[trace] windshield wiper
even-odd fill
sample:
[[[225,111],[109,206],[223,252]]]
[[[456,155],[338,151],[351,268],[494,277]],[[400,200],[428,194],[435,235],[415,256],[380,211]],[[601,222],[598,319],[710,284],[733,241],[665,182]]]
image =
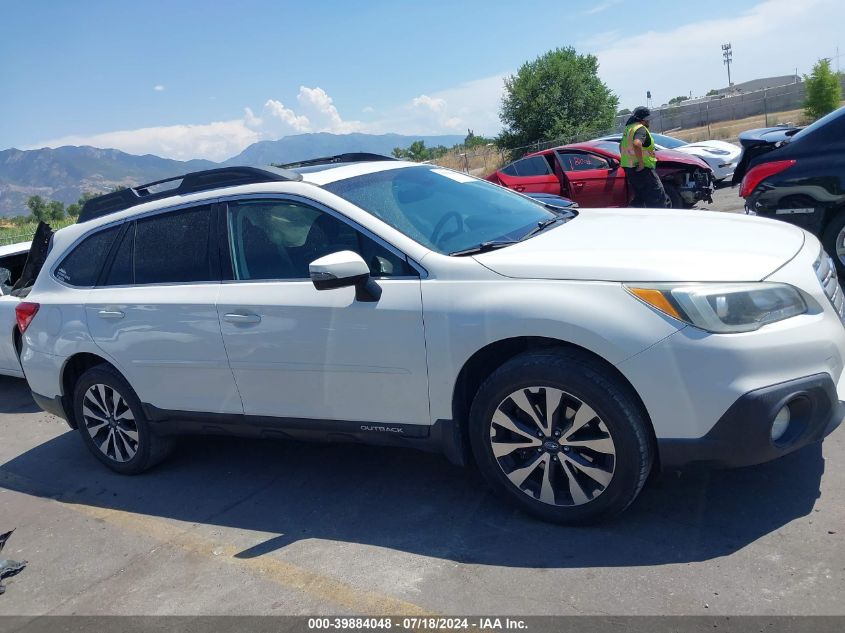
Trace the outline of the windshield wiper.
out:
[[[571,219],[571,216],[557,215],[557,216],[543,220],[537,223],[537,226],[533,228],[521,237],[519,241],[524,240],[542,231],[553,224]]]
[[[498,240],[494,241],[487,241],[466,249],[449,253],[450,256],[463,256],[482,253],[490,251],[517,243],[519,240]]]

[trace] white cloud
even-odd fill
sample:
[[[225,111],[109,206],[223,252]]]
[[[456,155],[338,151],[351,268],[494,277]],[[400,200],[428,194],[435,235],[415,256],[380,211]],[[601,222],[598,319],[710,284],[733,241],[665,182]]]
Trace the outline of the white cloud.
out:
[[[344,121],[333,104],[333,100],[321,87],[309,88],[301,85],[297,98],[300,107],[311,122],[312,131],[339,133],[338,134],[363,131],[364,125],[359,121]]]
[[[581,12],[584,15],[590,15],[599,13],[604,11],[620,3],[622,0],[607,0],[607,1],[598,3],[587,9]]]
[[[703,20],[694,18],[687,24],[661,32],[646,32],[597,45],[595,53],[599,60],[601,77],[620,98],[620,107],[632,108],[644,102],[646,90],[651,90],[656,104],[660,104],[679,94],[704,94],[708,89],[724,87],[727,83],[726,71],[722,63],[720,44],[732,41],[734,57],[732,80],[737,82],[769,76],[792,74],[797,67],[799,72],[807,72],[818,58],[831,55],[836,42],[840,37],[840,26],[845,18],[845,5],[839,0],[765,0],[737,16]]]
[[[375,112],[375,108],[369,105],[368,105],[363,108],[362,109],[362,113],[368,114],[373,113]]]
[[[157,92],[161,92],[165,90],[165,86],[161,84],[158,84],[153,87],[153,90]]]
[[[578,41],[577,45],[579,49],[584,48],[591,49],[608,47],[618,42],[623,36],[624,31],[621,29],[610,29],[612,30],[603,31],[590,36],[582,40]]]
[[[196,125],[180,125],[160,126],[129,130],[124,130],[84,136],[80,135],[67,136],[43,142],[33,147],[58,147],[66,145],[87,145],[103,148],[115,148],[133,154],[143,154],[152,153],[160,156],[184,160],[196,158],[206,158],[214,160],[225,159],[239,152],[247,146],[261,139],[261,134],[247,126],[243,119]]]
[[[412,99],[412,105],[416,108],[426,109],[435,112],[442,112],[446,107],[446,101],[441,98],[433,98],[424,94]]]
[[[88,145],[107,148],[115,148],[134,154],[154,153],[160,156],[184,160],[195,158],[223,160],[235,155],[252,143],[263,140],[274,140],[287,135],[311,132],[328,132],[340,134],[354,132],[416,134],[423,135],[463,133],[470,126],[477,134],[495,134],[500,126],[496,114],[502,90],[503,75],[472,81],[450,89],[420,95],[394,107],[381,110],[377,121],[367,122],[344,119],[326,91],[319,87],[300,86],[294,107],[289,107],[279,100],[271,98],[264,103],[259,113],[246,106],[241,118],[202,124],[183,124],[124,130],[88,135],[71,135],[45,141],[31,147],[56,147],[64,145]],[[377,110],[368,105],[363,112],[372,114]]]
[[[379,120],[366,126],[366,131],[377,133],[393,132],[410,135],[463,134],[467,128],[472,128],[476,134],[494,135],[502,128],[497,115],[503,90],[504,73],[486,78],[470,81],[454,87],[417,96],[405,103],[384,111]]]
[[[265,135],[277,137],[292,133],[301,133],[311,131],[311,123],[306,115],[298,115],[291,109],[286,107],[278,100],[270,99],[265,102],[262,113],[262,117],[254,117],[250,109],[246,108],[247,123],[251,128],[261,128]]]
[[[116,131],[89,135],[70,135],[45,141],[31,147],[57,147],[65,145],[87,145],[106,148],[115,148],[133,154],[151,154],[183,160],[202,158],[213,160],[224,160],[238,153],[254,142],[262,140],[274,140],[286,135],[320,131],[342,133],[363,130],[365,125],[357,121],[345,121],[334,106],[333,101],[323,89],[301,86],[297,97],[300,113],[286,106],[279,100],[269,99],[265,102],[259,116],[250,108],[246,107],[242,118],[203,124],[182,124]]]

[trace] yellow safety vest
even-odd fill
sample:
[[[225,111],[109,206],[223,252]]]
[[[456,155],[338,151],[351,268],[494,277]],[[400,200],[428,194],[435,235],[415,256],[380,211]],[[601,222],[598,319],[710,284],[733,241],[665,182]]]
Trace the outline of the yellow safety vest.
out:
[[[633,142],[635,133],[643,126],[642,123],[632,123],[626,127],[620,144],[621,148],[621,166],[624,168],[632,168],[637,166],[637,157],[635,151]],[[649,131],[647,144],[642,145],[644,167],[651,169],[656,168],[657,162],[655,148],[655,144],[652,136]]]

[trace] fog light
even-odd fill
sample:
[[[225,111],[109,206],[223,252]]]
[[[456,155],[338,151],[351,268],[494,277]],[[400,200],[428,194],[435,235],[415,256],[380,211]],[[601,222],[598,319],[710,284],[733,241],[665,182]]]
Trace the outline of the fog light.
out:
[[[791,416],[789,406],[787,405],[780,410],[774,419],[771,430],[771,439],[776,442],[782,438],[786,431],[791,420]]]

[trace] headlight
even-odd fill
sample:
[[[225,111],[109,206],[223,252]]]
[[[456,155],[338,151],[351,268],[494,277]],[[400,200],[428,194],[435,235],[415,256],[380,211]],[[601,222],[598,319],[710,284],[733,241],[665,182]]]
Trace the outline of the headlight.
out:
[[[715,333],[733,333],[754,331],[765,325],[805,313],[807,306],[801,295],[794,287],[785,284],[760,282],[740,284],[656,284],[652,285],[626,284],[626,289],[640,300],[668,315],[704,330]]]

